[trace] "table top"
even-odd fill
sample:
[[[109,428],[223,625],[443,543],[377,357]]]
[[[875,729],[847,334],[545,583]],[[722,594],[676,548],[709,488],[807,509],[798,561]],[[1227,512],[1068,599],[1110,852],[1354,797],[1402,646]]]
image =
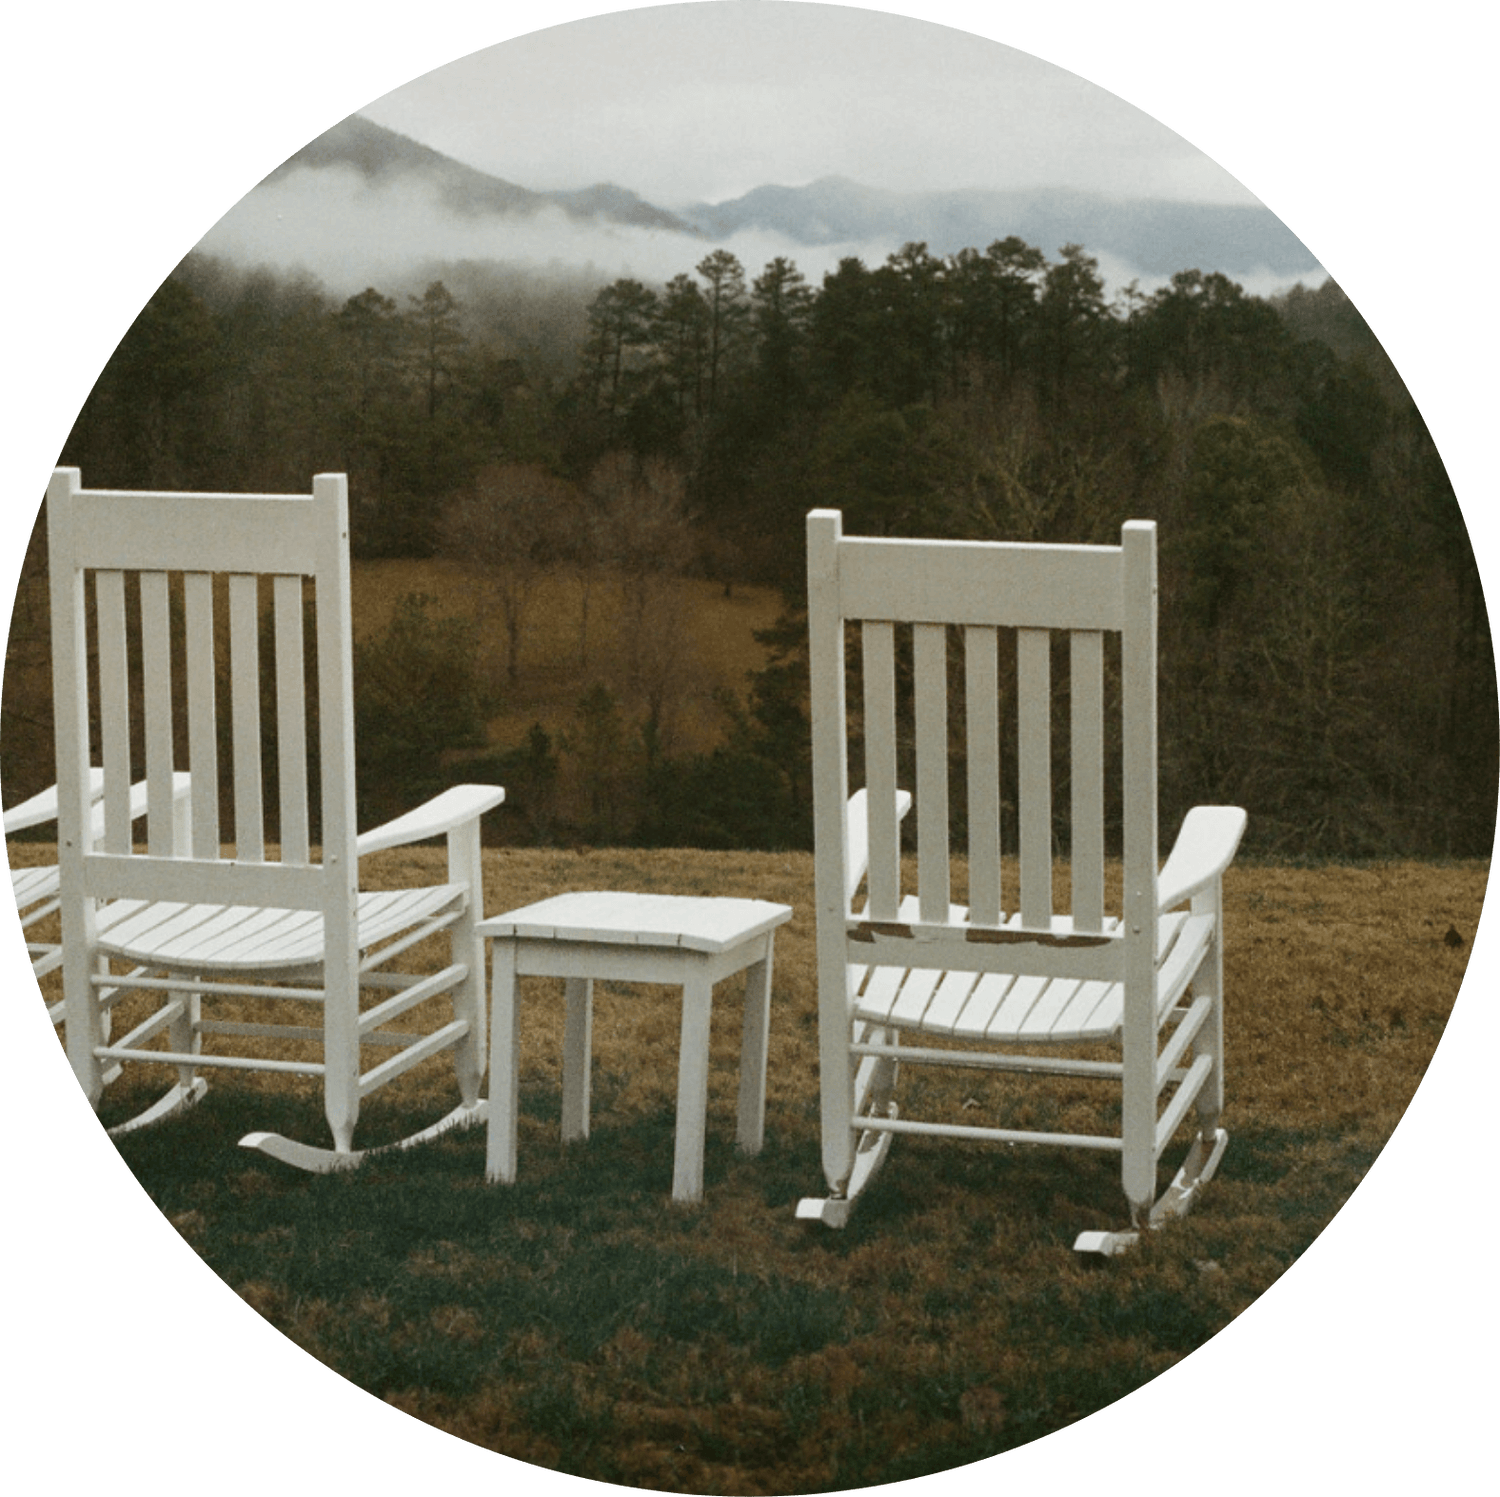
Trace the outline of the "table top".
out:
[[[566,941],[683,949],[717,954],[786,923],[794,913],[789,906],[751,899],[603,891],[569,892],[480,921],[476,929],[483,937]]]

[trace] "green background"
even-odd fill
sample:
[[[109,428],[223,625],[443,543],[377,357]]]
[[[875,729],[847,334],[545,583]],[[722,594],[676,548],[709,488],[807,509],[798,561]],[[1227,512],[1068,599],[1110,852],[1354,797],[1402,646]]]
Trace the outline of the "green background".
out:
[[[172,265],[231,203],[302,143],[375,96],[468,50],[602,8],[596,5],[270,1],[232,11],[164,0],[26,8],[7,22],[6,140],[13,207],[5,240],[7,333],[0,410],[0,594],[9,597],[32,516],[68,426],[117,338]],[[1482,417],[1494,413],[1492,22],[1467,3],[1208,6],[1176,0],[1036,6],[919,0],[892,8],[1008,40],[1111,88],[1188,136],[1269,202],[1339,278],[1407,377],[1453,474],[1493,596],[1500,546]],[[0,960],[3,1124],[7,1149],[5,1469],[31,1486],[128,1492],[187,1483],[225,1495],[348,1485],[373,1493],[427,1491],[455,1481],[546,1494],[578,1484],[476,1451],[382,1408],[292,1348],[218,1284],[152,1210],[90,1117],[40,1014],[17,933],[6,933]],[[1070,1432],[924,1484],[924,1497],[964,1497],[1003,1482],[1070,1492],[1098,1482],[1121,1494],[1209,1483],[1220,1493],[1428,1490],[1492,1471],[1483,1436],[1493,1402],[1493,1161],[1482,1069],[1496,1042],[1496,917],[1492,914],[1434,1069],[1372,1176],[1305,1259],[1246,1316],[1174,1372]]]

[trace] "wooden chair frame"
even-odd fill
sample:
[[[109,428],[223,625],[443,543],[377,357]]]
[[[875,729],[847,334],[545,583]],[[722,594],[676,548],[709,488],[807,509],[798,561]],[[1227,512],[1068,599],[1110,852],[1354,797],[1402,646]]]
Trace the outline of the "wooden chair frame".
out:
[[[474,927],[483,910],[478,817],[504,798],[499,787],[459,786],[382,828],[356,836],[347,485],[343,474],[317,476],[310,495],[273,496],[89,491],[74,469],[59,469],[48,492],[64,993],[68,1056],[86,1095],[97,1105],[107,1068],[129,1062],[176,1067],[179,1082],[128,1128],[153,1121],[201,1096],[205,1067],[308,1074],[321,1078],[332,1150],[256,1133],[243,1142],[300,1167],[323,1170],[357,1162],[352,1140],[361,1100],[431,1054],[452,1050],[461,1104],[438,1124],[401,1144],[484,1117],[483,951]],[[173,797],[176,701],[185,703],[191,845],[175,846],[172,818],[150,818],[145,849],[131,845],[132,703],[138,703],[148,803],[163,806]],[[439,836],[448,839],[448,883],[437,888],[365,894],[358,888],[358,859],[363,853]],[[309,585],[315,626],[321,847],[311,844],[304,609]],[[205,1002],[251,995],[322,1010],[320,1025],[223,1021],[204,1016]],[[269,855],[260,699],[267,688],[274,699],[279,856]],[[450,960],[436,975],[418,977],[389,970],[389,959],[432,933],[449,932]],[[156,1011],[119,1040],[108,1040],[108,1008],[136,990],[162,994]],[[451,998],[453,1018],[424,1034],[391,1023],[443,993]],[[233,1042],[281,1038],[318,1043],[318,1061],[273,1058]],[[92,842],[91,702],[100,720],[102,838]],[[275,644],[267,672],[260,661],[262,580],[267,579]],[[220,757],[228,762],[233,837],[220,840]],[[390,1058],[362,1073],[359,1053],[367,1044],[395,1048]],[[97,613],[97,668],[90,673],[88,612],[90,580]],[[216,595],[228,598],[227,651],[216,646]],[[230,682],[226,723],[216,700],[216,677],[226,657]],[[129,625],[127,577],[139,596],[139,627]],[[361,1010],[361,988],[391,995]]]
[[[838,511],[814,511],[807,517],[823,1167],[830,1195],[801,1202],[799,1216],[841,1226],[898,1132],[1117,1151],[1133,1228],[1157,1224],[1186,1209],[1223,1154],[1222,873],[1234,856],[1246,818],[1238,807],[1198,807],[1188,815],[1166,869],[1157,870],[1156,526],[1129,522],[1117,547],[844,538]],[[1119,1087],[1123,1106],[1119,1133],[1056,1134],[900,1117],[894,1093],[900,1063],[1096,1078]],[[1068,635],[1071,911],[1053,910],[1052,634]],[[1105,911],[1105,639],[1118,637],[1122,728],[1123,908]],[[968,826],[966,907],[951,903],[949,631],[962,637]],[[1002,889],[999,660],[1001,631],[1015,635],[1018,890]],[[896,630],[911,632],[918,890],[902,894],[900,826],[909,797],[898,786]],[[861,629],[866,788],[850,799],[846,626]],[[1173,1186],[1157,1199],[1158,1161],[1192,1107],[1198,1135]],[[1037,1051],[1098,1041],[1119,1045],[1120,1060],[1084,1060]],[[1129,1243],[1131,1233],[1083,1234],[1077,1246],[1109,1253]],[[852,905],[865,878],[867,906]]]

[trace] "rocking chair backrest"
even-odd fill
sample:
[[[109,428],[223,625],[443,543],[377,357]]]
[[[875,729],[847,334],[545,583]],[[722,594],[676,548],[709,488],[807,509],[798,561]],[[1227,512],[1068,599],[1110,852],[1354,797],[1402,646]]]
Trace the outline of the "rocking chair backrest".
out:
[[[130,898],[317,910],[352,933],[356,884],[352,686],[346,478],[319,475],[309,496],[258,496],[82,490],[78,470],[59,469],[48,492],[61,869],[64,883],[89,899]],[[316,637],[321,862],[313,862],[303,600],[309,579]],[[98,717],[104,784],[102,845],[90,852],[79,835],[88,815],[91,704]],[[170,810],[178,739],[184,740],[191,779],[191,848],[174,851]],[[143,757],[149,804],[146,850],[132,852],[129,787]],[[268,804],[262,750],[262,694],[274,703],[276,786]],[[261,659],[262,600],[269,603],[274,642],[267,661]],[[91,590],[96,611],[97,661],[90,670],[88,603]],[[275,805],[279,858],[270,861],[267,804]],[[230,793],[231,825],[220,827],[221,768]],[[227,610],[227,631],[216,628],[215,613]],[[225,666],[229,689],[217,690]]]
[[[1152,931],[1156,907],[1157,825],[1155,524],[1125,524],[1119,547],[843,538],[839,512],[815,511],[808,516],[809,598],[819,927],[850,923],[846,625],[859,625],[862,695],[854,718],[862,723],[868,814],[868,901],[863,917],[872,926],[910,928],[911,912],[902,910],[897,770],[910,747],[916,830],[918,920],[924,927],[949,924],[952,886],[950,743],[964,745],[968,929],[1001,927],[1037,933],[1064,929],[1055,921],[1052,640],[1062,634],[1067,642],[1069,765],[1067,854],[1071,867],[1071,933],[1105,931],[1106,751],[1109,639],[1118,638],[1123,772],[1119,783],[1125,871],[1124,933]],[[911,732],[903,732],[897,663],[910,638]],[[1014,754],[1015,827],[1004,826],[1002,765]],[[1004,887],[1001,869],[1002,834],[1019,856],[1019,888]],[[961,652],[961,710],[950,715],[950,644]],[[1013,671],[1014,705],[1003,701]]]

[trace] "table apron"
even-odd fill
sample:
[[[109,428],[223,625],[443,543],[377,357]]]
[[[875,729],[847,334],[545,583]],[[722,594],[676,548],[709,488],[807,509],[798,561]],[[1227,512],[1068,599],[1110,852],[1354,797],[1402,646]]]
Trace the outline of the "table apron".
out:
[[[565,941],[537,938],[492,938],[493,948],[510,947],[515,951],[516,976],[589,978],[604,981],[651,983],[680,986],[695,979],[715,983],[770,956],[772,934],[764,932],[717,954],[679,947],[659,947]]]

